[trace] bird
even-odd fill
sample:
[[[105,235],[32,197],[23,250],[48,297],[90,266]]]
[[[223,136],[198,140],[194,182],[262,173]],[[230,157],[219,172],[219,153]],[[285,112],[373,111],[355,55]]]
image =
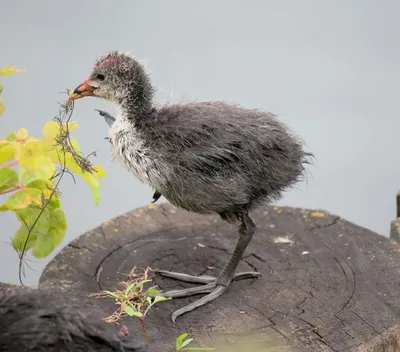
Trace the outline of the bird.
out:
[[[174,324],[178,317],[205,305],[221,296],[227,289],[233,280],[249,278],[257,279],[261,276],[258,272],[237,273],[236,269],[256,230],[256,225],[250,214],[256,208],[280,199],[284,191],[305,179],[307,164],[312,164],[313,154],[307,151],[303,140],[297,135],[273,113],[257,109],[246,108],[238,104],[221,101],[193,101],[157,105],[154,101],[155,88],[142,62],[129,53],[113,50],[96,59],[88,77],[69,94],[69,100],[75,100],[90,96],[101,98],[113,103],[118,111],[115,117],[107,112],[97,110],[106,120],[109,125],[108,137],[113,149],[114,158],[128,169],[141,181],[154,189],[153,201],[157,200],[161,195],[178,208],[201,214],[217,214],[227,223],[239,223],[238,229],[239,235],[233,252],[225,266],[216,277],[206,275],[198,276],[158,269],[157,274],[177,280],[199,284],[194,287],[163,292],[163,297],[178,298],[201,294],[201,298],[173,312],[171,317]]]

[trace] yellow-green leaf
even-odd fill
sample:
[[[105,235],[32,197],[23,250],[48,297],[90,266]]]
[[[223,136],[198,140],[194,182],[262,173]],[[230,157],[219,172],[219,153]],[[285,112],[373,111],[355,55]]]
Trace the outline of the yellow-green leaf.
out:
[[[3,89],[3,87],[1,83],[0,84],[0,95],[2,93]]]
[[[124,310],[129,316],[141,317],[144,315],[140,312],[135,310],[130,306],[126,306],[125,305]]]
[[[68,122],[68,124],[63,124],[64,126],[68,126],[68,132],[70,132],[74,131],[74,130],[79,128],[79,123],[78,125],[77,121],[70,121],[72,122]]]
[[[21,147],[17,156],[19,160],[21,165],[25,167],[27,171],[35,171],[39,169],[41,165],[41,162],[44,157],[40,142],[36,140],[30,140],[21,145]],[[18,133],[17,136],[18,139]]]
[[[57,122],[53,121],[50,121],[46,123],[42,131],[44,138],[44,140],[53,142],[58,135],[59,133],[59,125]]]
[[[60,244],[64,237],[67,227],[67,223],[65,215],[63,211],[60,208],[50,211],[49,216],[50,222],[47,234],[38,235],[34,246],[32,249],[32,255],[37,258],[43,258],[47,256]]]
[[[42,131],[44,138],[45,141],[54,143],[54,141],[60,133],[61,132],[71,132],[79,127],[78,123],[74,121],[68,123],[68,125],[64,122],[61,126],[58,122],[52,121],[48,121],[45,125]]]
[[[54,191],[54,184],[50,181],[48,181],[39,179],[31,182],[27,184],[28,189],[29,188],[34,188],[40,190],[44,195],[46,202],[50,197],[52,193],[54,193],[52,197],[49,203],[49,206],[53,208],[59,208],[61,205],[60,200],[56,192],[55,194]]]
[[[5,75],[5,76],[16,73],[25,72],[27,71],[24,69],[18,69],[14,66],[9,66],[1,69],[0,70],[0,75]]]
[[[31,248],[35,245],[37,240],[39,237],[47,235],[49,231],[50,219],[50,213],[48,209],[42,210],[36,207],[28,207],[28,208],[17,210],[16,213],[18,219],[21,223],[21,227],[17,231],[13,238],[13,245],[15,249],[20,251],[24,249],[25,243],[27,240],[27,246],[25,249]],[[29,240],[27,237],[29,233]]]
[[[56,166],[51,159],[46,157],[42,157],[37,160],[37,164],[33,165],[28,165],[24,164],[20,165],[20,176],[22,184],[27,184],[35,180],[50,180],[54,175],[56,171]],[[31,162],[35,162],[32,159]],[[37,168],[33,168],[34,165]]]
[[[98,205],[100,201],[101,194],[100,193],[100,185],[99,181],[96,180],[97,184],[97,186],[95,186],[91,185],[92,191],[92,198],[95,204]]]
[[[16,133],[13,131],[3,140],[11,142],[16,141]]]
[[[18,184],[18,176],[16,172],[13,169],[9,168],[0,168],[0,193],[6,190],[10,189],[14,187]]]
[[[88,183],[92,190],[92,198],[97,206],[98,202],[99,204],[100,198],[100,183],[97,179],[95,171],[92,175],[92,173],[85,171],[83,171],[80,167],[75,161],[72,155],[68,153],[66,156],[66,166],[74,173],[79,176],[85,181]],[[101,170],[99,167],[100,172],[101,174]]]
[[[14,142],[10,142],[5,140],[1,140],[3,141],[0,141],[0,165],[4,163],[8,162],[15,158],[16,154],[16,146]]]
[[[73,138],[70,138],[70,141],[71,145],[75,151],[76,152],[78,153],[81,152],[81,148],[79,143],[75,137],[71,137]]]
[[[62,241],[64,237],[65,233],[67,229],[67,220],[65,214],[60,208],[52,210],[50,220],[49,235],[50,233],[54,246],[55,246],[59,245]]]
[[[27,130],[26,129],[22,127],[23,128],[20,128],[16,134],[16,138],[19,139],[25,139],[27,138],[29,134]]]
[[[22,190],[18,191],[10,196],[0,207],[0,211],[14,210],[13,211],[24,209],[33,203],[33,204],[40,205],[41,203],[41,191],[34,189],[29,189],[27,188]]]
[[[12,239],[12,244],[14,249],[18,251],[22,251],[25,246],[25,250],[31,249],[34,245],[37,239],[37,237],[35,234],[31,233],[27,242],[27,238],[29,231],[29,230],[25,224],[21,224],[20,226],[14,235]],[[25,245],[26,240],[27,244]]]
[[[95,165],[94,167],[95,171],[95,176],[98,178],[102,178],[106,176],[106,172],[104,168],[103,167],[99,165]]]

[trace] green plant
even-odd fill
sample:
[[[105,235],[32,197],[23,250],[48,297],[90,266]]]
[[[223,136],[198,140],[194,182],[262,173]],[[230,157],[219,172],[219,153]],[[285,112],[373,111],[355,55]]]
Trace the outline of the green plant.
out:
[[[36,138],[30,135],[24,127],[0,140],[0,195],[11,194],[0,206],[0,212],[13,211],[21,224],[11,240],[13,248],[17,251],[19,258],[19,277],[21,284],[24,273],[25,254],[30,250],[34,258],[42,258],[48,256],[63,240],[67,227],[67,220],[61,206],[59,186],[65,174],[78,175],[90,185],[94,202],[98,203],[100,199],[100,185],[98,178],[106,176],[103,167],[93,165],[82,153],[78,141],[69,134],[78,127],[78,123],[70,121],[73,111],[73,101],[61,105],[58,115],[54,120],[45,124],[42,138]],[[11,66],[0,70],[0,76],[24,71]],[[0,96],[0,116],[4,111],[4,105]],[[0,92],[4,89],[0,86]]]
[[[104,320],[111,323],[116,323],[121,317],[126,316],[134,317],[138,318],[141,324],[145,338],[147,339],[147,335],[144,320],[150,309],[156,304],[164,301],[171,300],[171,298],[167,298],[157,295],[163,291],[157,290],[155,286],[146,288],[143,286],[153,280],[148,279],[148,274],[151,269],[149,268],[145,269],[142,273],[136,273],[136,267],[135,266],[128,275],[130,280],[121,282],[122,289],[117,289],[114,291],[103,290],[103,292],[91,294],[91,296],[104,297],[112,297],[120,307],[111,315]]]
[[[128,286],[124,291],[117,290],[114,292],[108,291],[104,291],[107,295],[114,298],[119,301],[123,304],[123,309],[126,314],[132,317],[144,318],[154,304],[164,301],[171,299],[160,296],[150,297],[150,295],[154,295],[162,292],[152,287],[144,291],[143,286],[144,284],[153,281],[151,280],[144,280],[137,283],[133,283]],[[132,296],[136,298],[132,301]]]
[[[187,335],[189,334],[186,333],[182,334],[176,338],[176,351],[208,351],[215,350],[215,348],[211,348],[193,347],[185,347],[188,346],[193,340],[193,338],[191,338],[185,339],[189,336]]]

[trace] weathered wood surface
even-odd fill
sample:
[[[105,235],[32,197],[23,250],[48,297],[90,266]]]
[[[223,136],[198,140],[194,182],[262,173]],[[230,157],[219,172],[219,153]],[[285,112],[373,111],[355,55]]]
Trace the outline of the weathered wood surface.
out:
[[[391,222],[390,231],[390,238],[398,242],[400,242],[400,192],[398,192],[396,196],[396,219]]]
[[[0,291],[5,290],[12,288],[14,288],[18,286],[18,285],[7,283],[0,282]]]
[[[223,296],[211,303],[179,318],[175,326],[170,320],[171,313],[194,299],[177,299],[159,304],[145,317],[152,352],[170,351],[176,337],[185,331],[206,347],[221,339],[232,345],[244,338],[250,338],[261,346],[250,351],[261,351],[370,351],[379,352],[400,351],[400,246],[391,240],[324,212],[285,207],[268,207],[254,212],[253,216],[259,228],[248,248],[239,268],[242,272],[257,269],[262,273],[262,279],[235,281]],[[237,227],[225,223],[216,216],[202,216],[181,211],[167,204],[141,208],[109,221],[78,238],[61,251],[46,268],[40,280],[40,287],[58,288],[72,295],[80,296],[83,304],[101,309],[106,317],[117,308],[111,299],[88,298],[88,294],[107,289],[112,290],[134,266],[166,269],[194,274],[214,275],[226,262],[237,238]],[[181,283],[156,276],[154,281],[163,290],[182,287]],[[141,326],[135,318],[123,319],[131,333],[141,335]]]

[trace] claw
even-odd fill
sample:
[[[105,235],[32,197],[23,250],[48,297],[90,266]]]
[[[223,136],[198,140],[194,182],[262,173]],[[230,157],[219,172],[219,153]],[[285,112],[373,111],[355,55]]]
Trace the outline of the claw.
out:
[[[157,200],[161,197],[161,193],[157,191],[155,191],[153,195],[153,201],[150,203],[154,203],[158,201]]]

